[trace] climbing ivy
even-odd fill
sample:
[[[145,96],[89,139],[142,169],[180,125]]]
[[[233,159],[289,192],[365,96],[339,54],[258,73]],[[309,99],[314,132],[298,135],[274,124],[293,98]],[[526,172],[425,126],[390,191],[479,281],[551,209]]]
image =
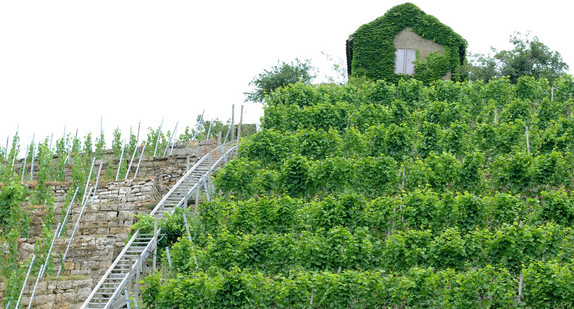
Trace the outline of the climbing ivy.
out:
[[[349,47],[352,56],[350,60],[351,76],[364,76],[376,80],[382,79],[395,83],[402,77],[394,73],[395,63],[395,53],[394,40],[396,35],[407,27],[411,27],[413,32],[425,39],[433,41],[443,46],[444,54],[430,54],[425,61],[419,57],[416,64],[414,77],[428,83],[433,80],[440,79],[450,70],[453,80],[457,81],[462,79],[458,68],[464,63],[467,43],[461,36],[432,16],[427,14],[410,2],[393,7],[382,16],[369,23],[362,26],[350,36]]]

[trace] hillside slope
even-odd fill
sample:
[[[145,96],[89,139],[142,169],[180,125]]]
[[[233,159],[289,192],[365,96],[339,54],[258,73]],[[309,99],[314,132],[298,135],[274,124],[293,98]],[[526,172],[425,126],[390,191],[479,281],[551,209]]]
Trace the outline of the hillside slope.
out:
[[[220,198],[201,205],[190,225],[190,237],[171,238],[170,267],[164,262],[163,270],[146,278],[142,297],[147,306],[161,308],[278,308],[497,307],[561,308],[574,306],[574,232],[574,201],[571,195],[574,178],[574,117],[570,114],[574,99],[574,84],[571,76],[562,77],[551,90],[549,83],[524,76],[513,86],[504,78],[485,84],[441,81],[427,88],[417,81],[400,81],[396,86],[382,82],[340,86],[332,85],[310,86],[292,85],[275,93],[265,107],[264,129],[242,144],[239,157],[230,163],[215,179]],[[175,216],[163,225],[174,231],[184,231],[181,217]]]

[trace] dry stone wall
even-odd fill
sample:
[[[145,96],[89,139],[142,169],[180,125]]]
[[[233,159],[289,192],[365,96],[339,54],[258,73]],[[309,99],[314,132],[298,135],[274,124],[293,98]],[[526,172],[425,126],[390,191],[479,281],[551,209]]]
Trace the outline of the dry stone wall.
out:
[[[55,269],[40,281],[33,302],[35,308],[79,308],[92,289],[113,262],[115,258],[123,248],[128,237],[130,226],[136,222],[138,213],[148,214],[166,192],[181,178],[188,168],[197,162],[214,145],[206,144],[188,147],[188,151],[183,153],[179,152],[171,156],[143,159],[136,179],[128,178],[127,180],[100,182],[95,196],[88,202],[67,256],[61,277],[52,276],[60,268],[60,261],[65,251],[81,211],[81,194],[77,197],[67,221],[65,235],[56,240],[52,256]],[[34,244],[41,234],[43,218],[46,212],[43,206],[27,205],[31,214],[30,237],[19,239],[19,257],[23,262],[34,254]],[[51,183],[55,200],[55,222],[59,222],[60,213],[68,206],[65,202],[66,196],[72,188],[69,182]],[[28,281],[22,304],[27,307],[33,287],[33,282]],[[119,162],[111,160],[111,164]],[[102,171],[106,170],[104,164]]]
[[[157,200],[157,183],[155,177],[124,181],[103,183],[99,185],[95,197],[88,202],[69,251],[65,265],[64,275],[89,275],[101,276],[124,245],[129,233],[130,226],[135,222],[137,214],[142,213],[147,214]],[[22,260],[32,256],[34,251],[34,244],[41,233],[42,227],[41,223],[46,211],[42,208],[35,207],[31,208],[32,218],[30,237],[21,239],[19,254]],[[57,239],[54,248],[55,267],[59,268],[59,258],[65,251],[81,211],[80,196],[73,205],[66,226],[66,232],[65,237]],[[63,201],[69,189],[62,185],[57,185],[54,190],[56,199]],[[61,212],[61,208],[69,206],[56,202],[55,221],[58,222]]]
[[[137,178],[142,178],[161,175],[169,175],[171,171],[179,171],[203,156],[219,144],[216,140],[207,140],[209,141],[196,142],[178,143],[174,145],[173,151],[170,155],[164,156],[148,157],[144,156],[138,169],[138,163],[140,163],[140,152],[138,151],[133,161],[131,161],[131,157],[124,156],[123,160],[126,166],[132,163],[127,179],[133,179],[137,169]],[[119,162],[119,158],[113,158],[111,150],[107,150],[104,155],[106,159],[97,161],[94,173],[97,172],[100,163],[102,163],[102,179],[115,179],[115,172]],[[37,178],[38,167],[36,162],[33,171],[31,162],[21,159],[15,162],[14,168],[17,175],[22,175],[22,167],[25,167],[24,176],[24,180],[32,182]],[[69,163],[66,169],[64,178],[67,182],[72,179],[72,173],[71,166]],[[113,166],[114,174],[108,178],[104,177],[110,163]],[[69,162],[74,163],[74,154],[69,158]],[[54,156],[54,167],[58,160],[57,156]],[[125,173],[118,179],[126,179]],[[31,170],[33,174],[31,178],[30,175]]]
[[[53,278],[46,280],[41,280],[38,284],[34,298],[32,308],[48,309],[49,308],[61,308],[65,309],[80,308],[84,300],[90,293],[93,287],[93,280],[89,278],[72,278],[73,279],[63,278]],[[23,308],[27,308],[30,302],[30,297],[34,285],[28,284],[24,292],[25,292],[22,302]]]

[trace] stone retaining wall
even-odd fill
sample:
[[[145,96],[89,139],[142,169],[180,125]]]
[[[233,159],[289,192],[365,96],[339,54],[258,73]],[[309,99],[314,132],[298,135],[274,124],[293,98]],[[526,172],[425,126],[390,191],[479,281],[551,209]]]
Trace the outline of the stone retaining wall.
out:
[[[200,142],[189,142],[184,144],[178,143],[174,148],[172,155],[149,157],[144,156],[139,163],[141,153],[138,151],[133,161],[126,154],[122,159],[127,167],[131,161],[132,163],[127,179],[133,179],[137,169],[137,178],[143,178],[165,174],[170,174],[171,171],[179,171],[186,168],[188,164],[192,164],[202,157],[212,149],[218,145],[217,140],[209,140]],[[115,179],[116,174],[119,163],[119,158],[114,158],[111,150],[106,150],[104,156],[105,160],[96,160],[94,169],[94,173],[97,173],[100,163],[102,163],[102,179],[111,179]],[[32,170],[32,162],[26,161],[24,176],[24,182],[32,183],[37,178],[38,166],[36,161],[34,168],[33,175],[30,179],[30,173]],[[66,167],[64,181],[70,181],[72,178],[72,164],[75,160],[72,154]],[[22,175],[22,167],[24,164],[24,159],[20,159],[14,164],[14,169],[17,175]],[[105,174],[108,170],[109,163],[113,166],[112,175],[106,178]],[[125,174],[119,176],[119,180],[127,178]],[[57,156],[54,156],[54,167],[58,161]]]
[[[33,301],[34,308],[75,308],[80,306],[123,248],[128,237],[131,225],[135,224],[137,214],[148,214],[161,198],[181,177],[186,171],[190,167],[206,153],[211,145],[201,145],[187,152],[169,156],[143,159],[136,179],[130,178],[118,181],[101,181],[92,202],[88,202],[67,256],[62,274],[65,277],[53,278],[49,274],[41,279]],[[27,205],[31,215],[30,237],[19,239],[19,255],[21,262],[32,257],[34,250],[34,244],[41,234],[43,218],[46,213],[44,206]],[[60,260],[65,251],[81,211],[80,202],[83,194],[79,192],[67,221],[65,236],[57,239],[53,249],[54,273],[60,268]],[[63,209],[69,207],[65,200],[71,186],[70,182],[51,183],[55,200],[54,222],[58,222]],[[35,281],[29,279],[22,303],[27,306]],[[78,280],[68,279],[70,276],[83,278]],[[0,303],[4,297],[0,291]],[[2,293],[6,288],[0,285]],[[102,172],[106,169],[104,162]]]
[[[82,279],[70,279],[63,277],[65,278],[52,278],[52,280],[42,280],[38,283],[32,305],[33,308],[45,309],[56,308],[69,309],[76,308],[80,308],[83,302],[89,295],[94,285],[93,279],[88,278]],[[33,284],[31,284],[26,287],[21,303],[23,308],[27,308],[30,302],[30,298],[33,288]]]

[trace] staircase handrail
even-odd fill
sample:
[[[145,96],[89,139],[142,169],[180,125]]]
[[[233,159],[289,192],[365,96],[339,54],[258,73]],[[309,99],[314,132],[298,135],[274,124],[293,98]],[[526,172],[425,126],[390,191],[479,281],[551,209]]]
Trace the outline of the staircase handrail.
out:
[[[101,286],[108,277],[125,254],[131,245],[135,240],[139,234],[139,228],[130,239],[123,249],[106,272],[99,281],[83,304],[82,308],[86,308],[86,307],[95,295]]]
[[[131,270],[124,278],[120,283],[114,293],[110,298],[105,308],[109,308],[121,294],[124,289],[125,285],[131,280],[130,275],[132,275],[139,271],[138,267],[151,253],[157,245],[157,238],[161,233],[161,229],[158,229],[157,232],[149,242],[144,249],[137,260],[131,268]],[[189,198],[205,180],[205,174],[189,191],[181,200],[176,207],[180,207],[180,204],[187,201]],[[224,155],[229,154],[237,149],[237,144],[227,151],[213,164],[209,167],[209,171],[213,170],[221,161]],[[209,155],[211,155],[211,152],[206,155],[190,170],[194,169],[197,164],[198,166],[201,161]],[[181,179],[183,179],[188,176],[186,172],[186,176]],[[169,192],[165,195],[168,196]],[[182,181],[180,180],[178,184]]]
[[[109,308],[118,297],[121,292],[130,279],[130,275],[139,270],[136,268],[147,258],[154,248],[152,244],[157,244],[157,238],[161,230],[160,228],[149,242],[132,267],[130,272],[125,276],[106,304],[104,308]],[[84,303],[81,308],[86,308],[102,285],[129,249],[140,233],[139,228],[130,239],[94,288]],[[219,149],[219,147],[212,150],[195,163],[193,167],[184,174],[180,179],[164,196],[149,215],[155,215],[172,193],[197,169],[199,165],[212,156],[214,151]],[[222,154],[209,168],[208,172],[194,185],[176,206],[180,208],[182,203],[187,201],[189,198],[205,180],[205,176],[213,170],[220,164],[224,157],[237,150],[238,146],[236,142],[230,142],[225,145],[230,147],[225,153],[221,147]]]
[[[135,262],[131,267],[129,272],[127,273],[118,286],[106,304],[105,308],[110,308],[114,302],[118,299],[124,289],[125,285],[129,282],[134,274],[139,271],[140,264],[145,260],[154,249],[153,245],[156,244],[157,246],[157,236],[161,233],[161,229],[158,229],[157,233],[153,237],[146,246],[142,253],[140,255]]]
[[[156,214],[158,210],[159,210],[174,191],[192,174],[203,161],[207,160],[217,148],[213,149],[194,164],[194,166],[187,171],[180,179],[164,196],[158,203],[150,213],[152,216]],[[237,147],[237,145],[233,145],[227,152],[229,152]],[[229,143],[225,145],[228,146],[235,144],[236,143]],[[216,160],[219,164],[220,159]]]

